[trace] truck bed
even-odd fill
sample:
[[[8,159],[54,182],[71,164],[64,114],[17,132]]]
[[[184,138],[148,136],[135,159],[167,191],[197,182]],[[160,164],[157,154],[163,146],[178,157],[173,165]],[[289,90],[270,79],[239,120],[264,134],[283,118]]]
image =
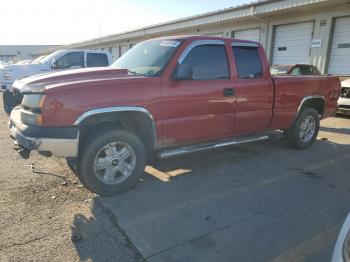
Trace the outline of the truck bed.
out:
[[[271,128],[289,128],[292,124],[296,116],[296,113],[303,99],[312,96],[324,99],[326,110],[322,116],[323,117],[327,117],[332,115],[336,111],[338,96],[340,89],[339,79],[337,77],[321,76],[277,76],[272,78],[275,88],[273,112],[273,118],[271,124]]]

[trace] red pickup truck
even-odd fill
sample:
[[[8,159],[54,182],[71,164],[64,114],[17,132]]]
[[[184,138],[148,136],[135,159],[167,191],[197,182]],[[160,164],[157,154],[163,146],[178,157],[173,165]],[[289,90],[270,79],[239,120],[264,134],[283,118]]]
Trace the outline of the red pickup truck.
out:
[[[266,139],[266,130],[283,130],[290,144],[296,148],[305,149],[313,144],[318,134],[320,119],[332,115],[336,110],[340,87],[340,83],[337,77],[310,76],[294,77],[271,77],[269,63],[262,46],[258,43],[227,38],[196,36],[176,36],[149,40],[137,45],[109,67],[72,70],[29,77],[15,82],[13,87],[18,94],[18,106],[12,110],[9,123],[10,133],[15,142],[28,157],[31,150],[36,150],[45,155],[54,155],[67,158],[82,182],[90,190],[101,195],[110,195],[132,187],[143,173],[147,161],[155,154],[162,158],[201,150]]]

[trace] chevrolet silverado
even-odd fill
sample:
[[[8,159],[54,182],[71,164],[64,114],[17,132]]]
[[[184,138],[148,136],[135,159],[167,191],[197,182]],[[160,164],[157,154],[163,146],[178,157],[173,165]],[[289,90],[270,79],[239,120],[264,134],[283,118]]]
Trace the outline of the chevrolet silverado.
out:
[[[176,36],[149,40],[139,43],[109,67],[79,69],[29,77],[16,81],[13,86],[18,98],[15,107],[10,116],[9,126],[11,135],[21,152],[28,156],[32,149],[48,156],[53,155],[67,158],[68,162],[84,185],[91,191],[101,195],[110,195],[130,188],[139,180],[149,159],[155,155],[162,158],[213,148],[267,139],[266,131],[282,130],[289,144],[298,149],[306,149],[313,144],[319,131],[320,119],[330,116],[336,111],[340,88],[339,78],[320,76],[289,76],[271,77],[269,64],[263,48],[259,43],[228,38],[200,36]]]

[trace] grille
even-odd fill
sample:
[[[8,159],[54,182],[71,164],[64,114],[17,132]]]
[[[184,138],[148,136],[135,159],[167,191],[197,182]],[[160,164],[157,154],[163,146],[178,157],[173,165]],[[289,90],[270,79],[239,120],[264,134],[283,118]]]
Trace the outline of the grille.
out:
[[[350,87],[342,87],[341,89],[340,96],[346,98],[350,98]]]

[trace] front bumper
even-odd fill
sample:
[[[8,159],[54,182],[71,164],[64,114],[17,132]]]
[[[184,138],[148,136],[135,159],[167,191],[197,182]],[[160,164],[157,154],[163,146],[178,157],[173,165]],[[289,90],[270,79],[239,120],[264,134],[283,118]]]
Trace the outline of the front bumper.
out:
[[[78,157],[79,137],[79,131],[77,128],[65,127],[53,127],[31,126],[26,125],[21,122],[20,112],[24,109],[17,107],[12,110],[9,123],[10,135],[15,141],[18,146],[25,149],[48,153],[58,157]]]

